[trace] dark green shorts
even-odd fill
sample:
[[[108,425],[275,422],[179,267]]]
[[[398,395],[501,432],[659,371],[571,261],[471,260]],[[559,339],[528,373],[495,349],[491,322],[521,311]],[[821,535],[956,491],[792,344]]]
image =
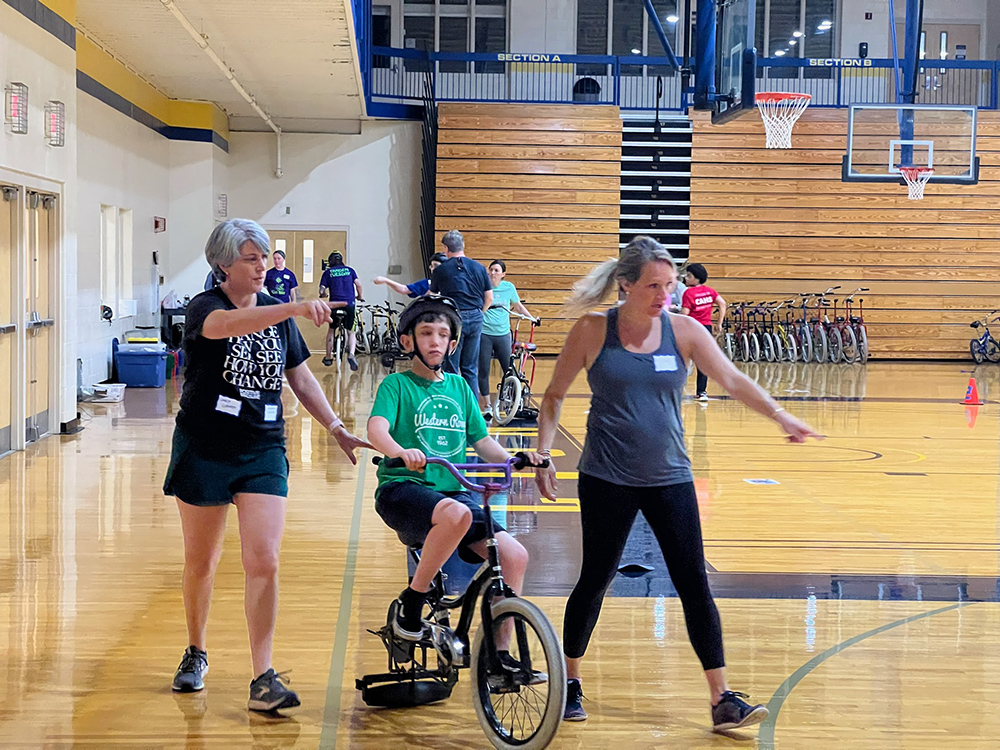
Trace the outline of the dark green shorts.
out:
[[[234,494],[249,493],[288,497],[288,464],[284,447],[279,444],[269,444],[258,449],[226,456],[207,455],[196,446],[184,432],[175,428],[170,462],[163,488],[165,494],[175,496],[187,504],[199,506],[217,506],[232,503]]]

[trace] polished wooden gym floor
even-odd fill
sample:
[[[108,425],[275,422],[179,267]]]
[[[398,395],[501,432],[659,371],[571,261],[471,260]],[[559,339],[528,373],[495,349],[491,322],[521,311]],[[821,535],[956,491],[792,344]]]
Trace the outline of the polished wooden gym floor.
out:
[[[722,616],[732,686],[772,706],[771,721],[728,738],[710,734],[707,695],[698,663],[687,641],[681,609],[645,526],[637,526],[622,563],[648,565],[652,572],[616,580],[584,665],[587,723],[563,725],[553,748],[724,748],[996,748],[1000,739],[1000,496],[998,492],[1000,371],[993,366],[871,363],[867,366],[749,365],[747,372],[828,437],[799,447],[784,443],[774,426],[720,395],[707,404],[684,402],[687,439],[698,481],[707,557]],[[7,748],[487,748],[472,708],[466,672],[448,703],[405,711],[368,710],[353,687],[356,676],[384,669],[384,649],[365,629],[381,626],[389,599],[406,583],[405,551],[373,511],[374,470],[365,460],[356,468],[288,401],[288,445],[292,489],[283,551],[275,665],[300,693],[304,708],[292,719],[274,720],[247,714],[245,707],[250,672],[235,518],[219,573],[210,624],[210,674],[203,694],[174,696],[169,683],[186,642],[180,588],[181,536],[175,503],[161,493],[178,393],[170,381],[164,390],[129,389],[124,404],[85,404],[86,430],[73,437],[52,437],[0,461],[0,676],[8,687],[0,709],[0,746]],[[526,592],[545,609],[560,630],[565,599],[580,563],[574,465],[585,430],[587,386],[582,377],[565,403],[559,443],[560,501],[543,503],[527,480],[496,509],[534,556]],[[324,368],[313,358],[317,373],[348,426],[362,431],[381,370],[363,357],[359,374]],[[493,431],[511,446],[532,443],[534,432],[528,424]],[[987,405],[972,410],[959,404],[972,374]],[[552,370],[548,360],[539,366],[538,392]]]

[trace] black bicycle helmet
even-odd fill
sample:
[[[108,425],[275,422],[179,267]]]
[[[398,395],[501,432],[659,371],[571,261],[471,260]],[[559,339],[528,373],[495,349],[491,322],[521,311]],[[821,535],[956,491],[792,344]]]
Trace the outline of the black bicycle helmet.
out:
[[[450,298],[438,295],[427,295],[414,301],[401,313],[398,324],[397,329],[399,335],[411,335],[417,319],[424,313],[431,313],[443,315],[448,319],[451,327],[451,340],[458,340],[461,334],[462,323],[460,315],[456,305]]]

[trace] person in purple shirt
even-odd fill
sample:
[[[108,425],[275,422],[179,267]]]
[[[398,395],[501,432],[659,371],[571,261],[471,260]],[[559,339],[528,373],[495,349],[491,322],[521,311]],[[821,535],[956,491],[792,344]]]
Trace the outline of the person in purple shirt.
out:
[[[284,303],[296,302],[300,299],[297,290],[298,282],[294,273],[285,266],[285,253],[281,250],[273,250],[272,255],[274,266],[266,272],[264,287],[268,294]]]
[[[319,286],[319,298],[329,298],[328,306],[333,310],[342,307],[345,311],[344,326],[348,333],[348,363],[352,371],[358,371],[358,364],[355,358],[356,342],[356,301],[363,301],[361,284],[354,269],[345,265],[341,253],[335,252],[328,257],[328,267],[322,275]],[[326,341],[326,355],[322,363],[329,367],[333,362],[332,349],[337,323],[331,321]]]

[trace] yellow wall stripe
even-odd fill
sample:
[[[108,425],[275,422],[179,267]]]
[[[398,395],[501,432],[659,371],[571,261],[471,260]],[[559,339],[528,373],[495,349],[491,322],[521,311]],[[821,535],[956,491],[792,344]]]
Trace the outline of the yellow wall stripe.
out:
[[[227,141],[229,137],[228,116],[213,103],[169,99],[114,58],[78,31],[77,36],[77,69],[123,98],[169,126],[213,131]]]
[[[76,25],[77,15],[77,4],[76,0],[40,0],[41,4],[47,7],[68,22],[74,26]]]

